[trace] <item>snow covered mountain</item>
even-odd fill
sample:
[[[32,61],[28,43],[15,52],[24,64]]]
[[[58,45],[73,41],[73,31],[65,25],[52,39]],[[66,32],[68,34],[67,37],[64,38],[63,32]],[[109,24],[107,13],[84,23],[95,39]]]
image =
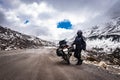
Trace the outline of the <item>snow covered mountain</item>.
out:
[[[16,49],[31,48],[36,48],[42,46],[52,46],[53,44],[53,43],[40,39],[36,37],[23,34],[16,31],[14,31],[8,28],[3,28],[5,27],[0,26],[0,50],[7,50]]]
[[[120,47],[120,17],[113,19],[109,22],[101,26],[95,26],[88,30],[84,31],[84,33],[87,38],[88,49],[97,48],[104,48],[102,49],[106,52],[108,52],[113,49],[113,50],[117,48],[118,47]]]
[[[113,19],[109,22],[102,26],[95,26],[91,28],[92,29],[87,31],[89,32],[85,32],[89,34],[87,35],[89,39],[91,39],[100,38],[98,39],[106,38],[104,39],[113,38],[110,40],[120,42],[120,17],[119,17],[115,19]]]
[[[113,19],[109,22],[100,26],[95,26],[88,30],[84,31],[84,33],[87,39],[86,38],[87,48],[88,53],[87,58],[89,54],[90,57],[91,55],[90,59],[99,61],[103,60],[101,61],[108,61],[114,64],[116,64],[120,65],[120,17]]]

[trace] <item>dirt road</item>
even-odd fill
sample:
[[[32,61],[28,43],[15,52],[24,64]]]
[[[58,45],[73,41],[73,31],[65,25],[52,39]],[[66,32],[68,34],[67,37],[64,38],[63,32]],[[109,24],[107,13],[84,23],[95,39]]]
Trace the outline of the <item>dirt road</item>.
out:
[[[65,64],[66,63],[61,60],[63,59],[58,58],[55,54],[55,50],[47,48],[43,48],[39,49],[31,49],[23,50],[5,51],[1,51],[0,54],[0,80],[120,80],[120,76],[113,75],[106,71],[96,67],[96,66],[83,63],[81,66],[77,66],[73,64],[69,65]]]

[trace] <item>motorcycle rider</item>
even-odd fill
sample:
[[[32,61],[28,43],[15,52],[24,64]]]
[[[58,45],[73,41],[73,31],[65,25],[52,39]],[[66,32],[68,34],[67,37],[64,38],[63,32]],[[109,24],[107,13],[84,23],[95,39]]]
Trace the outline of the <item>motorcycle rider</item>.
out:
[[[79,60],[78,61],[76,65],[81,65],[83,60],[81,58],[81,52],[82,50],[86,50],[86,43],[82,34],[82,31],[80,30],[78,30],[77,35],[75,39],[72,44],[72,46],[75,45],[74,56],[75,57]]]

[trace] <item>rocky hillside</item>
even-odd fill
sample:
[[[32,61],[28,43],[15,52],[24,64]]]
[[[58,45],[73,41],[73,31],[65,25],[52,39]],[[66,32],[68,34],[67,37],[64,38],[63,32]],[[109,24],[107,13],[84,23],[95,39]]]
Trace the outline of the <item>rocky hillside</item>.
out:
[[[31,48],[36,48],[42,46],[52,46],[53,44],[53,43],[43,40],[40,39],[36,37],[23,34],[16,31],[14,31],[8,28],[3,28],[5,27],[0,26],[0,50],[7,50],[16,49]]]
[[[120,65],[120,17],[113,19],[109,22],[104,24],[104,25],[99,26],[95,26],[90,29],[86,31],[84,31],[84,34],[86,35],[87,41],[86,39],[87,47],[87,52],[88,50],[87,59],[88,59],[92,61],[98,61],[98,62],[102,61],[106,61],[108,63],[116,64]]]
[[[117,48],[120,48],[120,17],[113,19],[109,22],[101,26],[95,26],[90,29],[91,30],[85,31],[85,33],[87,37],[87,41],[89,45],[89,48],[91,46],[93,48],[97,47],[98,48],[103,48],[104,51],[107,52],[111,51]]]
[[[95,26],[91,28],[91,30],[86,31],[87,35],[89,39],[106,39],[111,38],[111,41],[115,41],[120,42],[120,17],[113,19],[109,22],[105,24],[102,26]]]

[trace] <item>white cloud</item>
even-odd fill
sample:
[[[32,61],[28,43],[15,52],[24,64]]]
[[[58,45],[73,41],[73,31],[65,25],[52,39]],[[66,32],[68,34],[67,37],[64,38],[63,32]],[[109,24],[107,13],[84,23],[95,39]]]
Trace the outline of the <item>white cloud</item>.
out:
[[[72,30],[59,29],[55,26],[57,26],[57,22],[58,22],[66,18],[67,19],[73,20],[71,19],[74,18],[74,15],[71,15],[67,13],[61,12],[61,13],[56,10],[50,6],[47,5],[49,4],[43,3],[45,2],[39,3],[40,4],[33,2],[35,3],[29,4],[27,5],[22,3],[19,7],[8,11],[7,13],[6,11],[6,16],[7,20],[11,23],[12,26],[19,26],[17,27],[13,27],[16,28],[17,31],[20,31],[26,33],[26,34],[35,35],[40,36],[38,37],[45,39],[43,38],[48,39],[60,39],[63,33],[65,33],[66,35],[66,33],[71,31]],[[52,17],[46,19],[42,19],[38,16],[43,16],[39,14],[44,14],[42,13],[46,13]],[[28,19],[30,19],[30,22],[28,24],[24,24],[24,20],[27,19],[28,16]],[[47,33],[46,35],[42,35],[41,32],[44,33],[42,34]],[[22,13],[22,17],[21,15]],[[24,17],[25,15],[25,19]],[[40,32],[38,32],[39,30]],[[27,17],[26,16],[27,14]]]
[[[15,2],[13,1],[12,5],[14,5],[18,6],[11,9],[4,11],[8,24],[8,26],[14,26],[10,28],[14,28],[12,29],[22,32],[26,34],[28,34],[38,36],[43,39],[51,40],[52,38],[53,40],[60,39],[68,38],[75,35],[73,33],[78,29],[80,29],[81,24],[83,24],[89,22],[89,23],[96,17],[104,13],[101,11],[96,11],[95,9],[94,13],[92,9],[91,11],[87,8],[83,10],[79,11],[72,12],[63,10],[63,12],[58,10],[54,7],[48,3],[44,2],[39,2],[41,3],[35,2],[28,4],[24,3],[19,0],[17,1],[15,0]],[[57,28],[57,23],[63,20],[66,19],[70,20],[73,25],[73,29],[72,30],[60,29]],[[24,20],[25,21],[28,20],[29,20],[29,22],[28,24],[24,24]],[[79,23],[79,26],[75,26],[78,25]],[[17,26],[19,27],[16,27]]]

